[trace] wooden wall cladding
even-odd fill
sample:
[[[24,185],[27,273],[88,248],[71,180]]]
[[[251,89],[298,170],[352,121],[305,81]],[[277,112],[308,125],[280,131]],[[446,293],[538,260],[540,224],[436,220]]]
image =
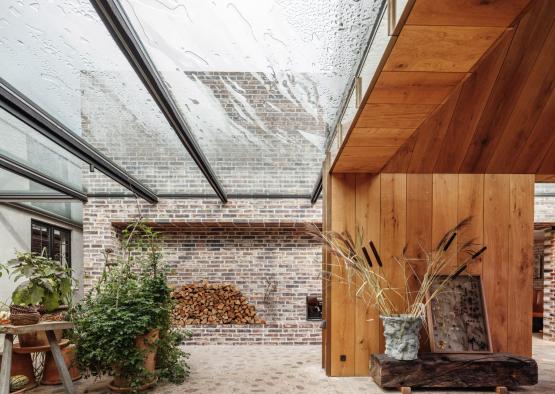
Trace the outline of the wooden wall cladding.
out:
[[[485,2],[478,0],[415,0],[414,5],[380,73],[376,83],[363,104],[332,167],[332,172],[483,173],[500,173],[555,174],[555,37],[555,2],[550,0],[494,0]]]
[[[418,242],[427,248],[433,247],[442,235],[459,221],[471,214],[474,218],[472,224],[459,234],[459,242],[471,239],[487,244],[489,250],[471,272],[482,275],[491,329],[493,351],[507,351],[529,356],[531,352],[532,270],[532,246],[534,175],[488,174],[418,174],[394,173],[373,175],[372,174],[330,174],[324,184],[324,200],[329,209],[330,220],[324,223],[326,229],[354,232],[358,225],[364,228],[367,241],[372,240],[377,244],[383,259],[400,254],[406,244],[409,254],[414,255],[421,253]],[[378,314],[373,308],[367,308],[353,293],[354,285],[350,288],[336,279],[332,279],[326,312],[327,326],[325,336],[324,365],[329,376],[367,376],[369,354],[383,351],[384,346]],[[401,272],[389,264],[392,281],[402,283]],[[338,270],[330,255],[325,254],[325,265]]]

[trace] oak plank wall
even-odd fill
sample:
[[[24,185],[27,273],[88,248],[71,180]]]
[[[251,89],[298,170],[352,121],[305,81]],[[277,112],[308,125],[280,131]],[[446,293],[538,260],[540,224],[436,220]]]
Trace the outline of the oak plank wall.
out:
[[[348,230],[354,233],[357,225],[365,228],[366,241],[374,240],[384,260],[401,253],[405,244],[412,255],[419,254],[418,240],[427,247],[435,245],[444,232],[470,213],[474,216],[473,224],[459,235],[459,243],[471,239],[483,240],[488,246],[487,252],[472,271],[483,276],[494,351],[507,351],[529,356],[531,352],[532,264],[532,244],[534,175],[488,174],[416,174],[396,173],[371,175],[373,174],[328,174],[324,183],[325,205],[331,207],[325,229],[340,231]],[[327,374],[333,376],[355,376],[368,375],[368,362],[370,353],[383,351],[384,346],[381,326],[374,308],[367,309],[354,295],[353,290],[336,278],[331,278],[331,293],[324,296],[332,303],[326,311],[327,328],[325,329],[324,362]],[[393,281],[401,283],[402,271],[388,264]],[[325,254],[325,263],[335,274],[340,273],[330,254]],[[345,356],[345,361],[340,361],[341,356]]]

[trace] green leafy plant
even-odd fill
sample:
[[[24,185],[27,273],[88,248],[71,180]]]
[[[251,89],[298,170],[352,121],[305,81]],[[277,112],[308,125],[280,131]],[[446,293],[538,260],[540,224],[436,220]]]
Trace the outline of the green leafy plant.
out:
[[[173,304],[167,280],[167,270],[162,262],[161,243],[160,234],[140,221],[126,228],[122,233],[122,254],[115,254],[113,250],[105,250],[105,269],[98,284],[72,312],[72,319],[75,323],[74,340],[77,345],[77,362],[86,375],[98,376],[108,374],[124,380],[129,387],[136,389],[156,377],[175,383],[181,383],[189,375],[189,368],[185,361],[188,355],[178,347],[184,336],[171,328],[171,315]],[[159,340],[153,345],[157,351],[155,376],[145,368],[144,362],[145,350],[141,350],[135,346],[136,338],[155,329],[159,329]]]
[[[28,279],[19,285],[12,294],[12,304],[20,306],[43,306],[47,312],[54,311],[62,305],[69,304],[71,300],[72,288],[72,279],[71,270],[65,263],[56,261],[38,254],[30,252],[17,252],[15,258],[2,265],[0,272],[0,277],[2,272],[9,273],[11,279],[15,281],[25,278]]]

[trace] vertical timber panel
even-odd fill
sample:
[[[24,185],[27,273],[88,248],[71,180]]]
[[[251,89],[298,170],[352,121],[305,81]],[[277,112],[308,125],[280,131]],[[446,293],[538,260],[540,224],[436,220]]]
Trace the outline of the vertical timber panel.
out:
[[[459,174],[458,197],[458,222],[470,217],[471,219],[470,223],[461,229],[457,237],[459,242],[459,249],[464,243],[471,242],[478,244],[483,244],[483,224],[484,194],[484,174]],[[468,273],[482,275],[482,257],[480,257],[469,266]],[[461,250],[458,256],[459,264],[468,259],[468,254]]]
[[[363,242],[366,246],[371,239],[376,245],[380,245],[380,176],[371,174],[356,174],[356,225],[363,230],[364,238]],[[379,352],[380,348],[380,328],[379,313],[373,305],[368,306],[361,298],[356,298],[356,323],[355,330],[356,334],[355,351],[355,375],[360,376],[367,376],[369,372],[369,358],[370,354]]]
[[[394,258],[401,255],[406,243],[406,184],[407,174],[381,174],[381,228],[380,251],[383,262],[384,275],[389,278],[392,287],[397,288],[402,294],[404,287],[404,273],[400,266],[394,262]],[[405,302],[403,297],[392,296],[393,302],[397,308],[402,308]],[[385,349],[382,342],[381,350]]]
[[[509,241],[510,245],[509,262],[508,298],[509,302],[508,325],[508,351],[517,354],[531,356],[532,344],[532,309],[533,287],[533,249],[534,175],[511,174],[510,179],[510,226]]]
[[[332,322],[329,313],[331,303],[330,292],[330,283],[326,273],[329,272],[329,264],[331,256],[326,247],[322,246],[322,289],[323,311],[322,318],[325,323],[322,333],[322,367],[327,371],[331,369],[330,359],[330,346],[329,342],[331,337],[329,333]],[[330,159],[328,153],[324,162],[322,172],[322,208],[323,214],[322,227],[323,231],[329,231],[331,208],[331,194],[329,188],[330,179],[329,168]]]
[[[458,224],[458,174],[433,174],[433,192],[432,225],[432,248],[436,248],[446,232],[450,230]],[[457,257],[456,253],[458,242],[456,237],[448,250],[447,258],[451,260],[447,266],[447,273],[456,266],[456,261]]]
[[[355,315],[356,304],[353,287],[343,280],[343,271],[335,258],[332,258],[330,270],[332,274],[330,287],[331,299],[330,317],[333,321],[328,335],[331,335],[330,342],[331,349],[330,353],[331,363],[329,374],[333,376],[353,376],[355,372],[355,359],[354,355],[355,341]],[[333,174],[330,179],[331,185],[331,218],[330,229],[340,233],[347,231],[354,235],[356,214],[355,210],[356,174]],[[344,362],[340,359],[344,357]]]
[[[508,352],[508,297],[509,291],[508,287],[509,269],[509,233],[511,224],[510,217],[510,175],[485,174],[484,179],[484,244],[489,248],[483,256],[482,275],[485,297],[492,340],[492,351],[497,352]]]
[[[432,216],[433,194],[433,174],[407,174],[407,231],[406,235],[407,243],[407,256],[421,259],[424,258],[424,252],[430,250],[432,246]],[[412,265],[419,278],[409,281],[409,285],[412,291],[417,291],[426,269],[424,261],[422,261]],[[429,341],[426,328],[422,328],[420,339],[421,351],[429,351]],[[412,273],[412,269],[407,272]]]

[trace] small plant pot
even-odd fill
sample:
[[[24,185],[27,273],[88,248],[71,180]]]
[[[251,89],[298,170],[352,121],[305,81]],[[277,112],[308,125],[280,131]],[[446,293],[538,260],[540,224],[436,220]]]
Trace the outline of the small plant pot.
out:
[[[380,316],[383,322],[385,342],[385,354],[388,356],[398,360],[414,360],[418,358],[419,342],[419,336],[422,325],[422,318],[404,315],[398,316]]]
[[[146,334],[138,336],[135,340],[135,347],[145,352],[144,359],[144,367],[146,370],[154,375],[156,366],[156,358],[157,350],[155,346],[156,343],[159,338],[159,329],[154,329]],[[130,392],[134,390],[129,386],[129,381],[125,376],[120,376],[116,373],[113,380],[109,385],[110,390],[114,392]],[[157,377],[154,377],[151,381],[146,383],[135,389],[137,391],[144,391],[154,386],[157,382]]]
[[[51,352],[47,352],[46,355],[43,373],[41,381],[41,384],[48,385],[54,385],[61,384],[62,382],[61,378]],[[62,349],[63,358],[72,380],[76,380],[80,379],[81,375],[76,363],[75,354],[76,348],[74,344],[70,344]]]
[[[31,325],[36,324],[39,322],[40,318],[40,314],[37,312],[28,312],[30,313],[25,313],[11,314],[10,317],[10,321],[12,325],[19,326]]]

